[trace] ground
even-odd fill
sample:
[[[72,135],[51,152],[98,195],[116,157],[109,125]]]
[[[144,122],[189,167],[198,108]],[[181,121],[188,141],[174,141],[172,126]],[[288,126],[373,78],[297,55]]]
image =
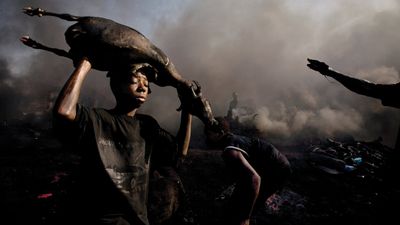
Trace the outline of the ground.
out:
[[[397,207],[392,205],[397,202],[400,191],[395,185],[382,181],[374,181],[345,174],[328,174],[310,165],[305,156],[308,145],[288,145],[282,144],[277,147],[287,156],[293,167],[293,174],[286,187],[268,200],[265,207],[255,212],[252,218],[252,225],[269,224],[297,225],[362,224],[390,224],[390,219],[396,219]],[[73,185],[79,162],[79,157],[66,149],[53,137],[50,129],[37,129],[24,125],[13,126],[3,125],[0,130],[0,175],[1,179],[0,188],[0,197],[1,217],[6,223],[1,224],[40,224],[45,225],[56,224],[67,195],[68,188]],[[219,151],[192,148],[179,171],[185,190],[185,198],[176,216],[169,224],[182,225],[210,225],[224,224],[221,216],[222,208],[233,187],[226,176],[225,169]]]

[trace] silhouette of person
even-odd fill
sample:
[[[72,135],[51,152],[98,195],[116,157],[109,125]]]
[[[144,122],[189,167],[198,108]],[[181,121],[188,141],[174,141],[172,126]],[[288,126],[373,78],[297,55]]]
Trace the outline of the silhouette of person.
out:
[[[254,210],[263,205],[268,198],[282,188],[289,178],[292,172],[290,163],[284,154],[281,153],[274,145],[263,139],[234,134],[230,130],[229,124],[227,120],[221,117],[217,117],[218,124],[211,127],[205,125],[205,131],[206,141],[209,146],[222,150],[222,157],[236,185],[233,193],[225,210],[225,218],[229,224],[246,225],[250,225],[250,218]]]

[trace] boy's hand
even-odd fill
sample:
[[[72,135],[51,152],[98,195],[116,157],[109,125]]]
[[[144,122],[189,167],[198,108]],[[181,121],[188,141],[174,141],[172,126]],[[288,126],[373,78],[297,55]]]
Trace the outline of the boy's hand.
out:
[[[182,105],[178,108],[178,112],[179,111],[183,109],[187,110],[189,113],[193,114],[193,104],[196,99],[200,97],[201,97],[201,88],[200,84],[196,81],[192,81],[191,84],[185,85],[183,85],[177,88],[178,96],[180,100],[181,104]]]

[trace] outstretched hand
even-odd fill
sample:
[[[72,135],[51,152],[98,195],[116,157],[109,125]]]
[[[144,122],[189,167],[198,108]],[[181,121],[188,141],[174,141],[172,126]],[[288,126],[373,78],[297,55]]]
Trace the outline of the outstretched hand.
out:
[[[307,58],[307,59],[309,63],[306,65],[311,69],[317,71],[324,75],[328,75],[327,74],[329,70],[329,66],[325,63],[317,60]]]

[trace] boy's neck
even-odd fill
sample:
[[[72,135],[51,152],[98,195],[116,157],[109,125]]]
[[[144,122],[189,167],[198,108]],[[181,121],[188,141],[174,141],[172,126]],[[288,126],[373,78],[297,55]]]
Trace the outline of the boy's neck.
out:
[[[116,105],[111,111],[115,114],[121,115],[125,115],[133,117],[136,113],[138,109],[138,107],[123,107],[120,105]]]

